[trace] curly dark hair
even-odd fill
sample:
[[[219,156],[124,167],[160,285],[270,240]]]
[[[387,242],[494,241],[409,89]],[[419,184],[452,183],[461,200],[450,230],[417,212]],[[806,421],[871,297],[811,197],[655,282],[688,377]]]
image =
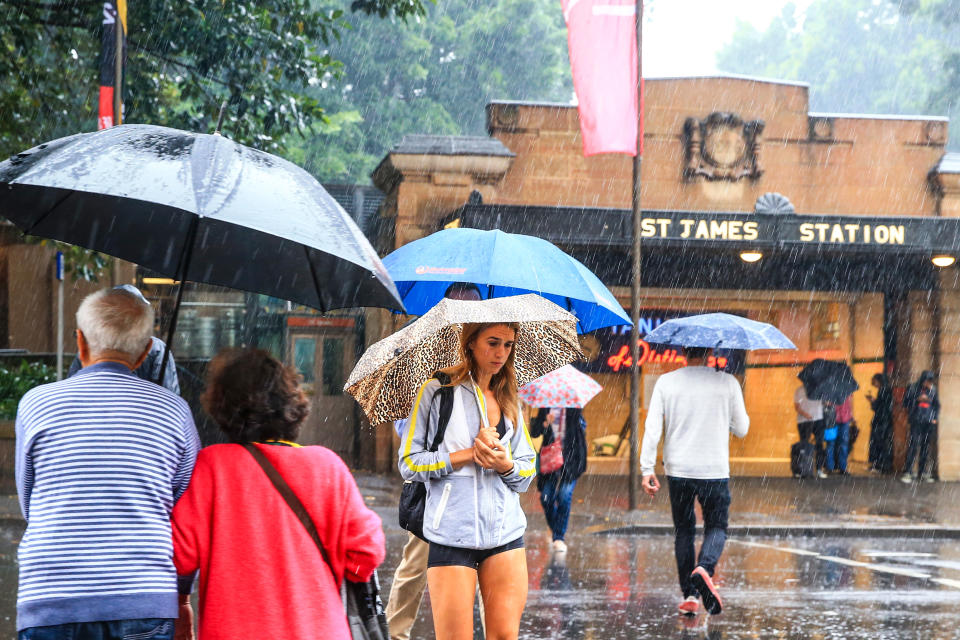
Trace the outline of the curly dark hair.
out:
[[[309,411],[309,402],[300,387],[298,374],[262,349],[229,349],[220,352],[209,364],[206,390],[201,399],[203,407],[232,443],[260,442],[273,439],[296,441],[301,426]]]

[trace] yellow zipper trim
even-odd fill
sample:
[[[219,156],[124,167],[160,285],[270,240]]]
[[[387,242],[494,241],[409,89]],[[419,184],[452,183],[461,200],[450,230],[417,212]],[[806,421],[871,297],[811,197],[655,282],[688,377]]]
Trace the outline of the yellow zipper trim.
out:
[[[410,470],[415,473],[425,471],[434,471],[444,469],[446,465],[444,461],[440,460],[434,463],[425,465],[416,465],[411,462],[410,455],[412,447],[412,442],[416,427],[422,398],[424,391],[430,380],[426,380],[421,386],[418,392],[413,411],[408,428],[408,433],[404,448],[404,453],[403,460]],[[424,437],[426,446],[427,433],[425,432]]]

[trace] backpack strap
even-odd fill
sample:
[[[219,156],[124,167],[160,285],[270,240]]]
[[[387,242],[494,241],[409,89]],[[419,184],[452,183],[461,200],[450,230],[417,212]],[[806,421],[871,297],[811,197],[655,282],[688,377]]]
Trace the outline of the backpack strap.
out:
[[[445,435],[445,431],[452,414],[455,387],[450,386],[451,379],[448,375],[440,371],[434,374],[433,378],[438,380],[442,385],[434,397],[439,397],[439,414],[437,431],[430,448],[430,451],[436,452],[442,442]]]

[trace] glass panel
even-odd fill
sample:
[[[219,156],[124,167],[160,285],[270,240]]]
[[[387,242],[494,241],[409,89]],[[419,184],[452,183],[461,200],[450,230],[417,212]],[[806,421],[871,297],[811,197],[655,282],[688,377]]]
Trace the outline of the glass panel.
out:
[[[304,337],[302,338],[295,338],[293,351],[294,367],[303,377],[303,383],[312,383],[315,378],[315,359],[317,339],[312,337]]]
[[[345,382],[344,373],[344,340],[340,338],[325,338],[323,345],[323,365],[322,369],[323,383],[323,395],[342,395]]]

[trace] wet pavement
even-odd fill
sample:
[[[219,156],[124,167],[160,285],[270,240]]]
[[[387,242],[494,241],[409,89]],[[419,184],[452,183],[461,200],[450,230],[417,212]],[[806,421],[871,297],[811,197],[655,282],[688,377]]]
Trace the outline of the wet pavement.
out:
[[[624,514],[625,487],[619,479],[587,477],[577,489],[566,556],[554,556],[535,492],[523,496],[530,524],[526,538],[530,593],[522,624],[521,639],[778,639],[801,640],[960,638],[960,541],[950,534],[960,531],[960,506],[954,498],[960,488],[957,484],[907,485],[886,478],[832,478],[818,482],[787,479],[734,479],[731,523],[781,528],[783,536],[731,535],[715,577],[727,608],[720,616],[681,617],[675,613],[679,598],[666,494],[651,502],[644,498],[642,511]],[[389,479],[367,476],[359,480],[369,503],[380,512],[388,531],[388,556],[380,572],[386,594],[406,535],[395,526],[395,493]],[[411,638],[425,640],[433,636],[428,594]],[[818,528],[841,524],[847,529],[842,536],[831,536]]]
[[[960,532],[960,484],[908,485],[882,478],[832,478],[818,482],[787,479],[734,479],[731,524],[778,529],[783,535],[750,535],[748,531],[732,531],[716,577],[726,607],[723,615],[682,618],[675,613],[679,599],[666,494],[651,502],[644,497],[641,511],[625,514],[625,483],[619,478],[586,477],[577,488],[566,557],[552,555],[549,537],[534,490],[523,497],[530,524],[526,537],[530,592],[520,637],[531,639],[778,639],[801,640],[960,638],[960,540],[951,534]],[[16,545],[22,532],[14,498],[0,496],[0,638],[15,638]],[[382,516],[387,533],[388,555],[380,573],[386,595],[407,534],[395,524],[399,483],[395,478],[360,474],[357,479],[368,504]],[[429,598],[427,594],[412,638],[422,640],[433,637]],[[842,535],[830,535],[829,525],[843,525]]]

